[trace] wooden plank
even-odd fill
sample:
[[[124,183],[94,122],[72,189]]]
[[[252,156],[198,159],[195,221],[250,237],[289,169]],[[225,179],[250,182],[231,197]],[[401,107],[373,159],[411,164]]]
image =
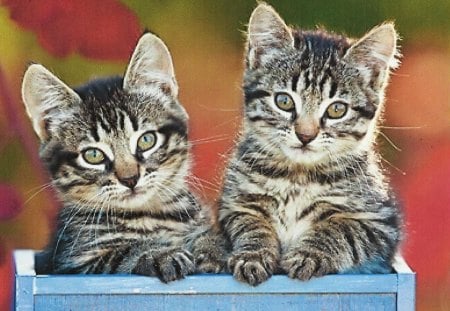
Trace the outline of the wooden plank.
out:
[[[15,286],[14,290],[15,292],[14,296],[15,302],[15,311],[27,311],[34,310],[34,295],[33,290],[34,276],[16,276],[15,282]]]
[[[177,294],[181,295],[188,294],[216,294],[245,293],[252,294],[281,293],[285,294],[294,293],[395,293],[397,289],[397,274],[371,275],[331,275],[304,282],[293,280],[285,276],[277,275],[257,287],[253,287],[237,281],[230,275],[221,275],[205,274],[189,276],[183,280],[164,284],[155,277],[116,275],[95,275],[83,276],[79,275],[37,276],[35,284],[35,294],[39,295],[50,294],[101,294],[105,293],[116,294]]]
[[[183,280],[164,284],[154,277],[122,275],[36,275],[34,269],[34,252],[29,250],[14,251],[16,270],[15,301],[17,310],[60,310],[64,309],[79,310],[168,310],[172,311],[189,309],[206,310],[287,310],[293,309],[310,310],[392,310],[409,311],[415,309],[415,275],[401,257],[397,257],[393,266],[397,273],[393,274],[364,275],[348,274],[330,275],[305,282],[290,279],[283,275],[276,275],[260,286],[254,287],[238,282],[229,274],[206,274],[189,276]]]
[[[394,260],[393,267],[397,273],[398,282],[397,297],[397,311],[411,311],[415,310],[415,297],[416,279],[416,275],[410,268],[407,264],[403,257],[398,253]]]
[[[36,296],[36,311],[69,310],[75,311],[88,310],[92,311],[103,310],[115,311],[132,310],[180,311],[189,310],[214,310],[221,311],[229,310],[252,311],[256,310],[263,311],[268,310],[272,311],[301,310],[309,311],[316,310],[380,311],[390,311],[395,310],[395,294],[379,294],[360,295],[356,294],[326,294],[322,295],[308,294],[303,295],[287,294],[266,295],[260,294],[239,295],[235,294],[227,294],[223,295],[134,295],[130,296],[118,295],[70,295],[62,296],[56,295]]]
[[[393,266],[396,271],[398,275],[398,279],[397,308],[398,311],[411,311],[415,310],[415,296],[416,280],[416,276],[414,272],[410,269],[403,257],[398,255],[395,259]]]
[[[415,297],[416,281],[415,274],[398,274],[398,282],[397,305],[397,311],[411,311],[415,310]]]

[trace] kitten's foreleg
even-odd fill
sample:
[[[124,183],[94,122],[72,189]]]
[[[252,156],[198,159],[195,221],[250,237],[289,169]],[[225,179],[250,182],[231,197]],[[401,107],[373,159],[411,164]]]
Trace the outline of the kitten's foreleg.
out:
[[[298,245],[293,246],[282,255],[281,266],[290,277],[302,280],[308,280],[313,277],[317,277],[334,273],[343,272],[351,268],[359,267],[369,262],[377,260],[387,262],[391,259],[395,251],[396,242],[392,238],[392,230],[396,229],[387,226],[384,228],[382,223],[375,223],[375,221],[366,219],[364,220],[336,216],[318,223],[299,241]]]
[[[228,268],[238,280],[254,286],[259,284],[268,279],[274,272],[278,265],[280,250],[280,244],[274,229],[268,220],[263,215],[259,215],[251,211],[240,210],[230,212],[221,218],[222,226],[225,230],[232,244],[233,251],[231,256],[228,261]]]

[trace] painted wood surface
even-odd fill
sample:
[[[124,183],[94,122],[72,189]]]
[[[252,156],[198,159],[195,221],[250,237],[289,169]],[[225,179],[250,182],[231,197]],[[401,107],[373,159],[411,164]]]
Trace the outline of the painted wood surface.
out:
[[[221,295],[146,295],[125,296],[121,295],[68,295],[64,296],[54,295],[36,297],[36,310],[48,311],[59,310],[69,310],[73,311],[98,310],[118,311],[129,310],[162,310],[166,311],[205,310],[216,310],[220,311],[230,310],[249,311],[262,310],[279,311],[297,310],[314,311],[321,310],[364,311],[396,311],[394,294],[371,294],[367,295],[349,294],[342,295],[336,294],[326,294],[322,295],[312,294],[298,295],[294,294],[278,295],[252,295],[226,294]]]
[[[21,250],[14,253],[16,268],[16,310],[194,310],[355,310],[414,310],[415,276],[400,256],[394,266],[397,273],[380,275],[331,275],[305,282],[293,280],[283,275],[276,275],[256,288],[236,281],[229,275],[224,274],[220,275],[206,274],[189,276],[183,280],[164,284],[154,277],[122,275],[36,275],[34,269],[34,251]]]
[[[398,282],[397,305],[397,310],[402,311],[407,311],[415,309],[415,297],[416,281],[415,274],[409,267],[403,258],[397,255],[394,265],[396,271],[398,276]]]

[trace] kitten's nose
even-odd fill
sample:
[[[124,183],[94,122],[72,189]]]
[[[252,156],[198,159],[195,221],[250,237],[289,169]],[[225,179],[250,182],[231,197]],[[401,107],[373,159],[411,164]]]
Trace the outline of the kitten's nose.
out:
[[[319,126],[315,120],[308,119],[304,118],[303,118],[299,120],[298,119],[295,125],[295,133],[297,137],[302,143],[305,146],[314,140],[317,136],[319,132]]]
[[[305,146],[315,139],[317,137],[317,133],[297,133],[296,131],[296,134],[297,138],[301,141],[304,146]]]
[[[135,176],[120,178],[118,178],[119,182],[126,186],[127,187],[131,189],[134,189],[135,185],[136,186],[139,179],[139,175],[133,175]]]

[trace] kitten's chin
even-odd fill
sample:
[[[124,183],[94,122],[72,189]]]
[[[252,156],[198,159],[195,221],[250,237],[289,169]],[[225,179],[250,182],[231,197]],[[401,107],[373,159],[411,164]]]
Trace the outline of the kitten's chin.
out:
[[[306,167],[313,167],[322,164],[327,161],[329,161],[329,156],[325,153],[316,151],[314,148],[306,146],[307,147],[298,147],[282,146],[281,148],[286,157],[290,160],[296,164],[299,164]]]
[[[121,194],[120,201],[121,208],[132,209],[139,209],[148,206],[150,201],[153,199],[155,194],[154,191],[137,190],[135,191],[128,191],[122,195]]]

